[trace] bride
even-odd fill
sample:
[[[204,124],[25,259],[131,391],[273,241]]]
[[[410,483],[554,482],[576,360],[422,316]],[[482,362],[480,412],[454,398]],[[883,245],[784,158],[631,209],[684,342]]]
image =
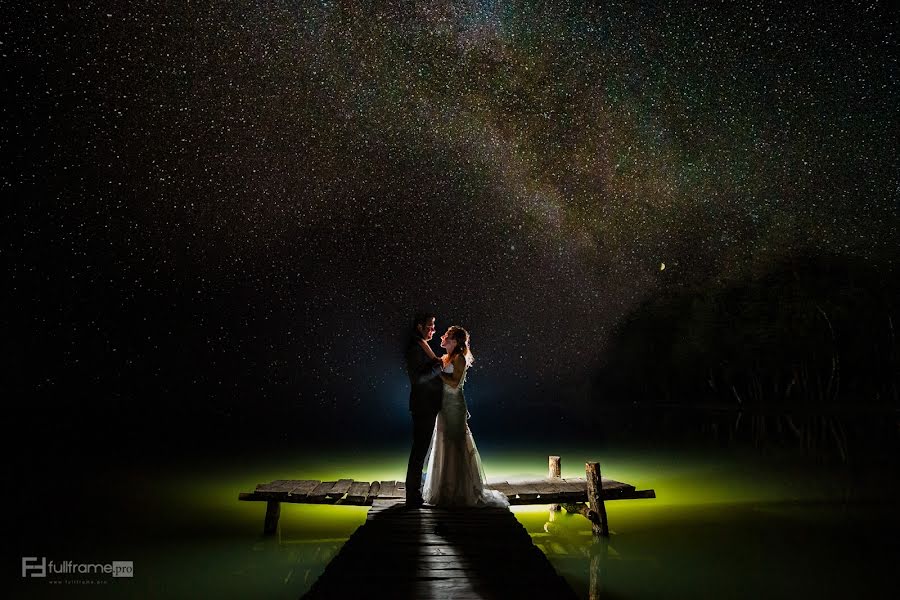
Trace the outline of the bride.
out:
[[[463,391],[467,369],[474,361],[470,348],[469,335],[463,327],[451,326],[441,338],[441,347],[447,351],[440,359],[444,366],[441,375],[443,382],[442,410],[438,414],[426,464],[427,470],[423,487],[423,499],[429,504],[443,506],[509,506],[508,499],[499,492],[485,488],[485,479],[480,458],[471,432],[467,424],[468,413]]]

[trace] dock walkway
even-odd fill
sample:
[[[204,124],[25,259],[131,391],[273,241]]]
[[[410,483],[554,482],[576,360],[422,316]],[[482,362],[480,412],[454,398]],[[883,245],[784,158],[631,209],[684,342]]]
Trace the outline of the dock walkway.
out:
[[[504,508],[448,508],[426,507],[408,510],[402,500],[375,500],[365,523],[349,539],[304,598],[310,600],[367,596],[371,597],[428,599],[432,598],[481,599],[506,598],[575,599],[575,595],[563,578],[557,574],[546,557],[532,542],[531,537],[510,511]]]

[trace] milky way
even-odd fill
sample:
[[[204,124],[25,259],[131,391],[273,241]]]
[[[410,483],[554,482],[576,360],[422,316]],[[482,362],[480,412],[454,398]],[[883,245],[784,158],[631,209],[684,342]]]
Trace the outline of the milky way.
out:
[[[223,3],[79,3],[61,13],[28,6],[4,24],[5,91],[18,102],[3,131],[4,145],[15,150],[14,172],[3,177],[4,194],[15,199],[12,292],[51,353],[46,369],[25,385],[46,387],[87,360],[114,364],[120,381],[153,381],[163,394],[173,377],[214,397],[239,387],[232,379],[251,380],[263,395],[277,389],[304,402],[360,404],[382,389],[403,390],[395,344],[414,308],[428,306],[438,311],[438,328],[454,323],[469,327],[483,376],[471,379],[485,390],[536,390],[544,395],[589,373],[601,357],[610,329],[642,300],[667,289],[726,281],[762,270],[779,257],[802,251],[846,254],[879,264],[894,264],[897,239],[897,19],[886,2],[845,2],[839,11],[804,3],[774,8],[762,3],[702,10],[687,2],[578,4],[545,2],[402,2],[374,10],[367,2],[270,2],[239,6]]]

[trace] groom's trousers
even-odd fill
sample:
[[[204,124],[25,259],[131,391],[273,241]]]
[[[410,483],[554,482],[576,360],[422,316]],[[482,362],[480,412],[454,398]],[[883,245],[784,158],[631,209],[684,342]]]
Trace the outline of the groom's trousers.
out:
[[[412,412],[413,430],[413,439],[406,477],[406,496],[407,502],[421,502],[422,498],[421,492],[424,463],[434,430],[436,418],[439,411],[420,410]]]

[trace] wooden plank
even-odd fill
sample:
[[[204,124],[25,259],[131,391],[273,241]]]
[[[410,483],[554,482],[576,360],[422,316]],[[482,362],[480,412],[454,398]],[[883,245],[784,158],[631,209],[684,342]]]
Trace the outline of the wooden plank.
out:
[[[568,478],[564,479],[552,478],[534,478],[532,479],[522,480],[510,482],[511,485],[518,486],[522,485],[533,486],[539,486],[549,484],[559,485],[561,490],[571,491],[586,490],[587,484],[585,478]],[[603,478],[603,487],[621,487],[619,486],[634,487],[617,481]],[[489,488],[494,488],[494,483],[489,483],[485,486]]]
[[[539,492],[534,482],[525,482],[521,483],[515,483],[511,484],[516,494],[520,500],[525,500],[525,501],[537,499]]]
[[[276,492],[287,491],[294,482],[291,480],[275,480],[268,483],[261,483],[256,486],[256,492]]]
[[[368,482],[353,482],[347,492],[347,496],[344,500],[345,503],[356,504],[365,504],[371,484]]]
[[[656,498],[655,490],[637,490],[628,492],[628,491],[622,493],[608,498],[603,498],[607,501],[614,500],[639,499],[651,499]]]
[[[601,478],[604,497],[608,497],[612,498],[618,494],[625,493],[634,490],[634,486],[606,478]],[[587,492],[586,480],[580,478],[576,478],[572,480],[567,479],[561,487],[561,491],[566,492],[577,492],[575,491]],[[569,496],[570,501],[575,500],[576,496]]]
[[[382,482],[376,481],[372,483],[372,484],[368,492],[367,497],[367,503],[372,503],[377,497],[380,491],[381,483]]]
[[[381,530],[380,535],[384,535],[396,540],[404,536],[410,536],[423,542],[440,543],[446,543],[445,535],[453,535],[459,533],[466,534],[466,528],[475,527],[485,533],[492,529],[507,531],[515,524],[507,523],[469,524],[461,523],[452,525],[442,524],[436,522],[424,527],[416,523],[410,523],[406,526],[402,526],[399,522],[392,525],[381,523],[374,525],[373,529],[389,527],[396,525],[404,528],[396,533]],[[522,531],[515,534],[520,536],[527,535],[527,531]],[[494,540],[485,540],[483,544],[488,545],[492,544]]]
[[[254,492],[255,494],[259,495],[259,499],[280,499],[281,496],[285,496],[290,489],[293,482],[290,480],[276,480],[271,482],[263,484],[259,484]]]
[[[421,522],[438,521],[444,521],[448,523],[471,523],[496,522],[497,518],[496,514],[492,512],[484,515],[456,514],[439,512],[430,506],[426,506],[416,511],[407,511],[411,514],[400,515],[393,517],[399,521]],[[401,507],[404,503],[401,499],[400,503]],[[490,509],[485,508],[486,511]]]
[[[495,482],[497,483],[486,484],[486,487],[500,492],[508,497],[515,497],[516,493],[514,487],[507,482]]]
[[[562,492],[560,484],[562,483],[561,479],[555,480],[550,480],[540,482],[534,486],[539,490],[539,499],[549,502],[561,499],[561,492]]]
[[[305,497],[319,486],[320,481],[316,480],[298,480],[293,482],[294,484],[288,493],[289,496],[292,497],[290,501],[296,502]]]
[[[377,496],[379,499],[388,498],[405,498],[405,491],[402,492],[398,490],[396,481],[392,480],[390,481],[382,481],[380,489]]]
[[[547,494],[558,493],[561,491],[561,480],[554,481],[552,480],[542,480],[532,483],[532,487],[538,490],[541,495]]]
[[[602,483],[603,487],[615,487],[622,486],[628,488],[634,489],[635,486],[625,483],[610,479],[602,478]]]
[[[421,519],[398,519],[397,523],[407,525],[413,529],[433,528],[435,526],[442,526],[448,530],[452,531],[468,527],[476,527],[487,528],[496,525],[497,521],[492,519],[469,520],[465,519],[461,519],[453,520],[436,517],[428,517],[423,515]],[[425,512],[421,510],[417,512]]]
[[[307,500],[311,503],[319,503],[324,502],[329,492],[336,483],[336,481],[325,481],[318,484],[313,490],[308,493]]]
[[[429,580],[415,580],[412,585],[411,593],[410,597],[418,599],[433,598],[444,598],[458,600],[476,599],[485,598],[466,580],[437,580],[433,581]]]
[[[487,484],[487,487],[504,493],[510,500],[512,505],[535,504],[542,504],[560,501],[565,502],[586,501],[586,486],[553,478],[544,478],[520,482],[510,483],[504,482]],[[517,497],[518,490],[527,490],[529,486],[535,488],[540,497],[534,495],[530,496],[526,494],[525,497]]]
[[[603,488],[619,488],[617,487],[635,488],[632,485],[615,480],[606,478],[601,478]],[[586,489],[587,487],[587,479],[578,477],[580,478],[567,478],[563,480],[565,482],[573,485],[573,486]]]
[[[560,487],[560,491],[573,491],[571,492],[584,491],[586,494],[587,486],[585,478],[567,478],[562,480]]]
[[[632,491],[636,488],[632,485],[620,482],[614,480],[602,479],[602,489],[611,493],[617,493],[629,491]]]
[[[291,490],[299,485],[310,486],[314,487],[319,481],[299,480],[277,480],[268,484],[264,484],[254,492],[255,499],[260,500],[278,500],[284,502],[291,502],[297,500],[290,497]]]
[[[404,504],[402,499],[390,498],[382,498],[378,497],[373,501],[373,505],[369,510],[370,515],[380,511],[402,506]],[[374,489],[376,485],[383,486],[384,482],[374,482],[373,487]],[[380,496],[380,488],[375,492]],[[396,516],[399,516],[399,511]]]
[[[339,499],[345,495],[349,490],[353,482],[353,479],[341,479],[336,482],[334,486],[330,491],[328,495]]]

